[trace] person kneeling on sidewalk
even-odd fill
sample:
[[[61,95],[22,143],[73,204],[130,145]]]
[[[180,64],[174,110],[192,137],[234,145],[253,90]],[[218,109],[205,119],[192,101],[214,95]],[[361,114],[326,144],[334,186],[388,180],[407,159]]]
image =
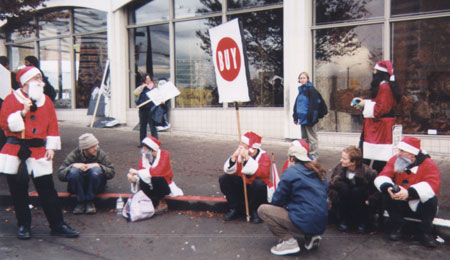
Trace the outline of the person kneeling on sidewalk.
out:
[[[73,214],[96,214],[96,209],[93,200],[96,194],[103,192],[107,180],[112,179],[115,174],[114,166],[105,152],[99,148],[99,142],[93,134],[89,133],[84,133],[79,138],[79,146],[71,152],[66,158],[58,170],[58,176],[61,181],[68,182],[68,191],[73,194],[76,194],[77,203],[73,211]]]
[[[160,149],[161,141],[153,137],[147,137],[142,140],[141,157],[138,169],[130,169],[128,175],[128,181],[131,183],[137,183],[139,186],[136,190],[140,188],[152,201],[155,208],[155,215],[163,214],[168,211],[168,206],[164,198],[167,195],[174,197],[183,195],[183,191],[172,181],[173,175],[170,162],[170,155],[168,151]]]
[[[304,246],[308,250],[318,247],[321,239],[321,235],[325,232],[328,220],[327,187],[326,172],[318,162],[314,162],[308,157],[306,149],[302,146],[291,146],[288,151],[289,161],[294,165],[287,168],[283,175],[273,196],[271,204],[264,204],[259,207],[258,212],[272,233],[279,238],[279,243],[271,248],[271,253],[278,255],[282,255],[298,253],[300,250],[298,243],[292,234],[304,234],[305,243]]]
[[[424,246],[433,248],[437,245],[435,239],[432,234],[432,222],[437,212],[438,201],[437,197],[439,192],[440,184],[440,173],[438,168],[434,161],[426,154],[421,149],[420,139],[406,135],[398,145],[399,152],[390,159],[379,175],[375,179],[374,184],[383,194],[384,202],[394,228],[389,237],[391,241],[397,241],[401,239],[402,233],[402,228],[405,224],[404,216],[409,216],[421,219],[419,229],[421,237],[421,241]]]

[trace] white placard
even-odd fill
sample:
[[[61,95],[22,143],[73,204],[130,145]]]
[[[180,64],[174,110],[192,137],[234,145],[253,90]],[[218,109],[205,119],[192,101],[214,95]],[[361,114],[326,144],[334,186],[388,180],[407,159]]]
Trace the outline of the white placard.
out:
[[[0,78],[2,79],[0,82],[0,98],[4,100],[6,96],[10,94],[11,92],[11,75],[10,71],[0,64]]]
[[[157,87],[146,93],[149,98],[156,106],[167,101],[168,100],[173,98],[179,95],[181,93],[180,92],[175,86],[172,82],[168,81],[164,82],[165,81],[160,81]]]
[[[244,52],[241,34],[238,19],[234,19],[226,23],[210,29],[209,31],[211,42],[212,53],[217,85],[218,87],[219,103],[228,102],[246,102],[250,101],[249,96],[247,75],[246,74],[245,52]]]

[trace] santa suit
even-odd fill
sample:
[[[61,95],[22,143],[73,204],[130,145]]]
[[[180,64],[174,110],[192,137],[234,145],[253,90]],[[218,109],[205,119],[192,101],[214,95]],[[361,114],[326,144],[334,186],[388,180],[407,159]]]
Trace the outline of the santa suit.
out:
[[[230,156],[226,161],[224,165],[224,170],[225,174],[220,177],[219,181],[222,192],[224,193],[231,208],[239,209],[243,209],[243,189],[242,176],[245,176],[245,181],[247,185],[249,204],[249,208],[252,210],[256,210],[263,203],[267,203],[267,186],[272,186],[272,182],[270,179],[270,173],[271,161],[269,156],[263,149],[255,149],[259,152],[253,157],[249,156],[248,161],[242,164],[242,158],[238,157],[237,162],[232,162]]]
[[[392,136],[392,128],[395,123],[395,118],[392,111],[396,103],[389,85],[386,81],[382,81],[380,84],[377,95],[374,100],[365,100],[365,103],[363,113],[364,119],[361,133],[363,142],[362,146],[364,159],[369,159],[387,162],[393,155]]]
[[[410,173],[405,172],[399,173],[394,171],[394,166],[398,156],[396,155],[389,160],[381,173],[376,178],[374,183],[378,190],[383,192],[388,200],[387,207],[389,214],[395,223],[401,224],[404,222],[403,217],[405,213],[400,211],[401,207],[406,208],[415,213],[422,219],[421,227],[423,232],[430,232],[432,221],[436,213],[437,207],[437,201],[440,185],[440,173],[438,168],[434,161],[428,158],[418,165],[410,169]],[[394,183],[408,190],[409,197],[407,201],[400,201],[392,200],[387,193],[387,188],[392,187]]]

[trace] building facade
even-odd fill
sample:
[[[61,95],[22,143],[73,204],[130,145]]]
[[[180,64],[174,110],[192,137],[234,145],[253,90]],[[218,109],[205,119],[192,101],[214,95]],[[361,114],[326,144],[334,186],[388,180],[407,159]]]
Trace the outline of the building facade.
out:
[[[208,134],[237,135],[236,113],[233,104],[219,104],[209,42],[208,29],[237,17],[242,25],[250,73],[250,102],[240,104],[240,121],[242,131],[252,130],[267,138],[300,138],[300,128],[293,124],[292,115],[293,104],[297,95],[297,80],[299,72],[306,71],[327,103],[330,113],[319,122],[321,144],[340,147],[358,143],[362,117],[348,105],[354,96],[367,96],[372,76],[372,68],[377,60],[388,59],[393,61],[397,81],[403,92],[402,101],[396,109],[397,123],[403,125],[403,134],[419,135],[424,141],[425,149],[435,154],[450,155],[450,145],[450,2],[443,0],[426,1],[421,0],[223,0],[111,0],[85,1],[49,0],[31,22],[38,28],[25,36],[18,30],[3,32],[0,51],[9,57],[12,69],[18,67],[27,55],[39,57],[41,68],[59,94],[55,103],[59,119],[89,124],[91,117],[86,114],[91,92],[101,82],[106,62],[110,61],[110,87],[111,103],[108,114],[122,123],[134,125],[139,121],[132,92],[141,82],[144,74],[149,73],[154,80],[163,78],[172,80],[182,93],[171,102],[170,120],[173,130]]]

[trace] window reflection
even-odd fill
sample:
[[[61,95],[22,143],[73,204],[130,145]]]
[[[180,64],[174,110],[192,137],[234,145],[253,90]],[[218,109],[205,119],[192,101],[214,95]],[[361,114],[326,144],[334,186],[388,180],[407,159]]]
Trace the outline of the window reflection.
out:
[[[450,17],[433,19],[403,22],[393,23],[393,60],[395,68],[396,79],[400,87],[402,87],[404,97],[402,101],[397,119],[403,126],[403,133],[415,133],[420,134],[427,133],[427,129],[436,129],[439,134],[450,134],[450,51],[448,47],[450,44]]]
[[[450,1],[446,0],[391,0],[391,11],[392,15],[405,14],[422,13],[438,11],[450,11]]]
[[[50,83],[57,93],[55,103],[55,107],[60,108],[71,108],[72,93],[71,90],[72,83],[71,76],[70,45],[69,38],[58,39],[45,41],[40,41],[40,67]]]
[[[76,85],[76,108],[87,108],[89,103],[90,95],[93,88],[100,86],[105,65],[107,58],[107,48],[106,33],[100,33],[98,34],[93,34],[76,37],[75,47]]]
[[[216,12],[221,12],[222,8],[221,0],[206,0],[208,1],[202,0],[175,0],[174,4],[175,16],[177,18],[188,17]]]
[[[131,12],[130,23],[133,24],[139,24],[157,21],[163,21],[169,19],[169,0],[140,0],[138,1],[133,1],[130,5],[131,10],[134,10],[134,12]]]
[[[74,33],[83,33],[102,30],[106,30],[106,12],[99,11],[99,10],[83,8],[74,8]]]
[[[34,42],[31,42],[27,43],[10,45],[9,47],[10,49],[9,53],[10,63],[10,68],[11,70],[15,70],[17,71],[19,66],[23,66],[24,64],[24,58],[27,56],[35,55],[34,46]]]
[[[256,7],[273,5],[276,4],[280,4],[284,2],[281,0],[249,0],[245,1],[239,0],[225,0],[228,1],[228,9],[232,10],[233,9],[239,9]]]
[[[366,25],[368,26],[344,27],[318,30],[314,32],[315,55],[314,64],[314,84],[321,94],[328,105],[330,112],[327,116],[330,119],[319,121],[319,127],[327,131],[351,131],[356,132],[360,131],[362,122],[361,113],[351,108],[349,105],[354,96],[369,97],[368,92],[372,78],[373,67],[377,60],[382,59],[382,25]]]
[[[48,13],[40,14],[38,18],[39,30],[39,37],[42,38],[50,37],[60,35],[68,34],[70,31],[70,14],[69,10],[59,10]]]
[[[283,9],[276,9],[267,11],[254,12],[231,16],[230,19],[238,18],[242,25],[245,45],[249,66],[251,87],[250,90],[250,102],[243,103],[243,106],[283,106],[283,94],[284,92],[283,83]]]
[[[212,58],[210,54],[209,34],[208,30],[213,23],[219,23],[221,20],[220,16],[215,18],[205,19],[186,22],[180,22],[175,24],[175,69],[176,85],[179,89],[181,93],[176,99],[176,107],[193,107],[218,106],[218,95]]]
[[[378,17],[382,17],[384,13],[384,0],[343,0],[339,1],[331,0],[315,0],[315,24],[322,24],[331,23],[339,21],[347,21],[359,19]]]

